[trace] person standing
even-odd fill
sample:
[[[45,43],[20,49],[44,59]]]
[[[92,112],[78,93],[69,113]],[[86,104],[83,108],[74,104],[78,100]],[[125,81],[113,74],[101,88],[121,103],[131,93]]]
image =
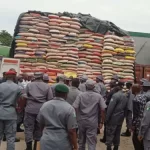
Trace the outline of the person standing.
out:
[[[53,84],[51,87],[53,94],[54,98],[55,96],[55,89],[56,85],[61,84],[65,84],[66,77],[64,77],[66,76],[62,74],[60,75],[56,78],[57,83]]]
[[[144,150],[143,142],[142,140],[140,141],[138,140],[138,136],[140,128],[141,121],[143,117],[143,114],[145,106],[148,101],[146,94],[145,92],[145,94],[141,94],[141,86],[137,84],[134,84],[132,88],[132,92],[135,96],[134,100],[133,101],[133,119],[132,123],[133,129],[133,137],[132,137],[134,148],[137,150]],[[143,86],[149,88],[150,90],[150,84],[149,82],[145,82],[144,81]]]
[[[98,127],[101,129],[103,125],[104,121],[105,111],[106,105],[102,96],[94,91],[95,85],[96,83],[92,80],[87,80],[85,84],[86,88],[86,92],[84,92],[77,96],[77,97],[74,103],[73,102],[73,107],[77,110],[78,114],[78,120],[79,138],[79,150],[85,150],[85,145],[87,141],[88,146],[88,150],[94,150],[96,149],[97,137],[97,129]],[[98,124],[99,120],[99,116],[101,116],[101,119],[100,124]]]
[[[144,149],[145,150],[150,150],[150,103],[149,101],[146,105],[144,112],[143,119],[142,119],[140,128],[138,136],[138,140],[141,142],[143,139]]]
[[[39,116],[39,120],[41,127],[43,130],[43,134],[40,141],[40,146],[41,150],[77,150],[77,142],[76,131],[77,125],[75,111],[73,107],[67,102],[66,103],[67,94],[69,91],[68,87],[64,84],[57,84],[55,88],[55,93],[56,97],[50,101],[46,102],[42,107],[40,110]]]
[[[130,111],[132,117],[133,107],[133,103],[134,95],[132,93],[132,83],[133,82],[129,81],[127,83],[126,81],[126,86],[127,90],[126,94],[129,102],[128,105],[129,110],[128,108],[129,112]],[[126,136],[127,137],[131,136],[131,133],[128,128],[127,128],[126,132],[122,133],[121,136]],[[129,118],[126,118],[126,124],[128,122],[127,119]]]
[[[100,75],[96,77],[96,83],[97,81],[96,88],[97,88],[99,92],[105,100],[106,96],[106,94],[107,90],[103,82],[103,77]]]
[[[73,80],[72,78],[72,85],[69,89],[69,91],[66,101],[71,105],[73,105],[74,101],[75,101],[77,96],[82,92],[78,90],[78,89],[80,82],[78,78],[74,78]]]
[[[79,90],[82,92],[86,92],[86,88],[85,84],[88,79],[88,76],[86,75],[82,75],[80,79],[80,80]]]
[[[1,113],[0,114],[0,141],[1,143],[4,134],[5,132],[7,144],[7,150],[15,150],[15,140],[16,136],[17,122],[17,115],[16,106],[18,98],[21,96],[21,91],[18,85],[14,83],[15,78],[16,76],[16,72],[12,71],[9,71],[5,73],[7,81],[0,84],[0,112],[3,112]]]
[[[109,106],[109,104],[113,95],[118,92],[120,88],[118,86],[118,81],[116,79],[112,78],[112,80],[110,84],[111,89],[109,93],[107,94],[106,101],[106,105]],[[100,142],[105,143],[106,141],[106,122],[105,120],[104,129],[104,134],[102,139],[100,139]],[[107,107],[106,109],[106,114],[107,112]]]
[[[114,149],[112,150],[118,150],[120,142],[120,134],[121,130],[125,115],[125,112],[128,111],[128,100],[126,96],[123,92],[122,89],[124,85],[123,83],[119,82],[118,83],[118,87],[120,88],[118,92],[114,94],[113,95],[111,99],[107,109],[106,120],[106,140],[107,150],[111,150],[112,149],[112,145],[114,145]],[[127,121],[128,127],[130,130],[131,128],[131,122],[133,121],[129,121],[128,123]]]
[[[50,86],[47,84],[43,82],[43,74],[39,72],[38,72],[34,74],[35,78],[35,80],[27,85],[26,89],[27,99],[25,110],[24,123],[25,132],[25,136],[26,146],[27,146],[26,150],[32,150],[32,142],[33,138],[35,141],[34,145],[34,149],[36,148],[36,144],[38,140],[39,141],[41,136],[41,132],[39,124],[37,121],[37,116],[39,112],[40,109],[45,102],[52,99],[53,97],[52,91]]]

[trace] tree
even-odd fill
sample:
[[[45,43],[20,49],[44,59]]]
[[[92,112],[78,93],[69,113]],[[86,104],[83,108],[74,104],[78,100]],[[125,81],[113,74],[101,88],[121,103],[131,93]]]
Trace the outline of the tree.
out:
[[[10,46],[12,41],[12,37],[6,30],[2,30],[0,33],[0,44],[4,45],[5,46]]]

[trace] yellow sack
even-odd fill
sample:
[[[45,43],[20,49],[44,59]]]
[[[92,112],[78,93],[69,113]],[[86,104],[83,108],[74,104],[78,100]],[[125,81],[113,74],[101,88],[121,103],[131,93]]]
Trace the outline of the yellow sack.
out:
[[[18,43],[16,44],[18,48],[19,46],[22,47],[27,47],[27,44],[25,43]]]
[[[125,59],[134,60],[135,60],[135,57],[129,56],[125,56]]]
[[[137,53],[133,50],[125,50],[125,52],[130,54],[134,54]]]
[[[82,46],[89,48],[93,48],[93,46],[89,44],[85,44]]]
[[[117,48],[114,50],[115,52],[124,53],[124,50],[121,48]]]
[[[74,79],[75,78],[77,77],[77,73],[75,72],[64,72],[64,75],[69,78],[71,75]]]

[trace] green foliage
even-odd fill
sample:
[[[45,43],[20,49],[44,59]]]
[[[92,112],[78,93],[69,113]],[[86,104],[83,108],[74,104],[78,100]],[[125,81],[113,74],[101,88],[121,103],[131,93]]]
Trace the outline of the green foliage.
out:
[[[3,30],[1,30],[0,33],[0,44],[6,46],[10,46],[12,41],[12,37],[7,31]]]

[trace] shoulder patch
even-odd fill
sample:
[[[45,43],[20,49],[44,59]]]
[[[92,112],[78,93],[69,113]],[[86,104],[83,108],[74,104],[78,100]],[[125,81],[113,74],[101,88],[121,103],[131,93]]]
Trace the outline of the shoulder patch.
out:
[[[112,102],[113,102],[113,99],[109,100]]]
[[[150,111],[150,107],[147,107],[146,110],[149,111]]]
[[[73,116],[75,119],[76,117],[76,113],[74,111]]]

